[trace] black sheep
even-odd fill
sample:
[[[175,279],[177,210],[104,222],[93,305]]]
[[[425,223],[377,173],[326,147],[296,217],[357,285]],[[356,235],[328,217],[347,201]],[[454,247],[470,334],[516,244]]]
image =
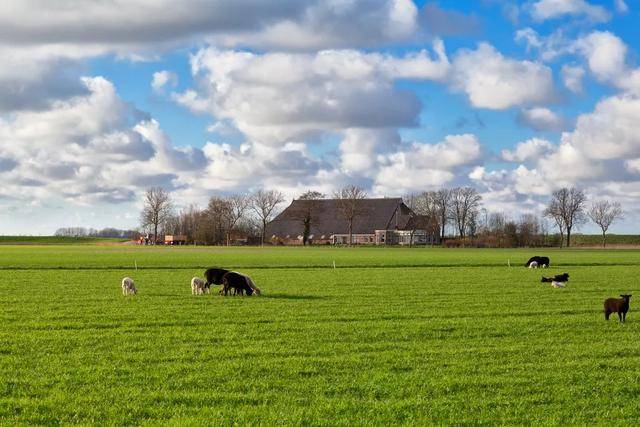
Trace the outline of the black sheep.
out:
[[[254,293],[254,289],[250,285],[246,276],[236,272],[229,272],[223,275],[222,282],[223,287],[221,292],[226,296],[231,289],[234,289],[234,294],[238,294],[243,295],[245,292],[249,297]]]
[[[218,268],[208,268],[204,273],[205,281],[205,289],[209,290],[211,285],[223,285],[223,276],[227,273],[229,273],[229,270]]]
[[[569,279],[569,274],[565,272],[566,273],[559,274],[553,277],[542,277],[541,281],[542,283],[549,282],[559,282],[564,283],[568,281]]]
[[[534,256],[529,259],[525,265],[525,267],[529,267],[531,263],[535,261],[536,262],[538,267],[549,267],[550,263],[550,259],[547,257],[538,256]]]
[[[627,313],[629,309],[629,300],[632,295],[628,294],[621,294],[619,299],[617,298],[609,298],[604,301],[604,306],[605,320],[609,320],[610,313],[618,313],[619,321],[621,322],[625,322]]]

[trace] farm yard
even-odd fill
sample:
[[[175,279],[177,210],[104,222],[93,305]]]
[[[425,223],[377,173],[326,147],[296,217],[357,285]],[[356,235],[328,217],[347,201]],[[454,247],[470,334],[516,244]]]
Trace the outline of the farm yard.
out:
[[[83,246],[7,246],[0,251],[0,423],[9,424],[103,423],[108,424],[310,424],[315,425],[467,423],[623,424],[640,419],[640,326],[639,299],[640,251],[362,248],[247,248]],[[220,297],[215,287],[210,295],[193,296],[189,280],[213,265],[247,272],[264,292],[260,297]],[[603,320],[603,299],[634,293],[626,324]],[[540,276],[566,272],[572,276],[564,290],[540,283]],[[535,270],[522,267],[530,255],[549,255],[552,268]],[[122,297],[120,282],[125,275],[135,279],[138,295]]]

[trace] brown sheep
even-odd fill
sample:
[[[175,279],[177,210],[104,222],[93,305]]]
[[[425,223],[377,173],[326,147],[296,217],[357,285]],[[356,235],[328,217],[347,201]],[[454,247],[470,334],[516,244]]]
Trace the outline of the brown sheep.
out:
[[[604,307],[605,319],[608,320],[611,313],[618,313],[619,321],[624,323],[626,319],[626,314],[629,309],[629,302],[631,295],[625,294],[621,294],[621,298],[609,298],[604,301]]]

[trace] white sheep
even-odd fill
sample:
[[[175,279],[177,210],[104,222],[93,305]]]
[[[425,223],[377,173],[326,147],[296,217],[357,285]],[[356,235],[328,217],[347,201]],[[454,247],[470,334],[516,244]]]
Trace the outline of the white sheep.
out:
[[[538,263],[537,261],[533,261],[529,264],[528,268],[532,268],[537,269],[538,267]]]
[[[197,277],[193,277],[191,280],[191,286],[192,294],[197,295],[195,294],[200,295],[204,294],[205,290],[205,281],[202,279]]]
[[[134,283],[133,279],[129,277],[125,277],[122,281],[122,291],[124,296],[131,294],[137,294],[137,290]]]

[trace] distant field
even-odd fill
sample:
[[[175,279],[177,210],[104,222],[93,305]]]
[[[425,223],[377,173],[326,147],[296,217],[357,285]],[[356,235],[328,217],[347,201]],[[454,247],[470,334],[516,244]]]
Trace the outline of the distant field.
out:
[[[612,235],[607,235],[606,240],[607,245],[636,245],[640,246],[640,235],[622,235],[610,234]],[[577,234],[572,236],[572,244],[580,246],[600,246],[602,243],[602,235],[591,235]]]
[[[640,418],[640,318],[634,301],[640,294],[635,276],[640,274],[640,251],[423,249],[391,248],[187,248],[69,245],[61,246],[7,246],[0,248],[0,424],[243,424],[378,425],[401,424],[633,424]],[[191,296],[188,280],[213,264],[249,272],[264,292],[264,297]],[[622,293],[634,293],[627,324],[604,321],[601,311],[603,298]],[[569,286],[562,291],[539,283],[540,274],[571,272]],[[532,271],[521,266],[533,253],[551,256],[552,269]],[[126,274],[134,278],[140,293],[134,297],[121,297],[119,283]]]
[[[55,245],[64,244],[92,244],[104,242],[106,243],[111,242],[124,242],[128,239],[88,237],[72,237],[50,236],[0,236],[0,245],[12,245],[21,244],[30,245],[57,244]]]

